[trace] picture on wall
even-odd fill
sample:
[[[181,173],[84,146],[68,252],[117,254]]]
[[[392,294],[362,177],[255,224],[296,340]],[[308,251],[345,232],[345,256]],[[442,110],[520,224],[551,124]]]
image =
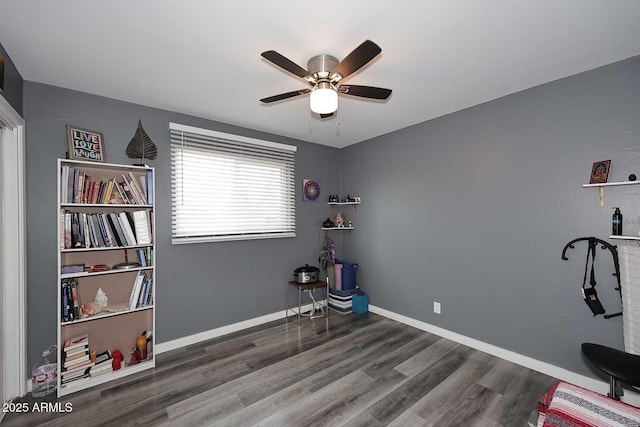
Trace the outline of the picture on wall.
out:
[[[303,179],[303,201],[320,201],[320,184],[318,180],[312,179]]]
[[[66,125],[68,145],[68,158],[74,160],[82,160],[100,162],[106,162],[104,147],[103,134],[99,132],[81,128],[76,126]]]
[[[610,169],[611,160],[604,160],[593,163],[591,175],[589,184],[605,183],[607,182]]]

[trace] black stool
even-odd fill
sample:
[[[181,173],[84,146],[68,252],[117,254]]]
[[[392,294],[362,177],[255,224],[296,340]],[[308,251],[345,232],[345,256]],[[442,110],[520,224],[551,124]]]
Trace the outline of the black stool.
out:
[[[624,394],[622,388],[618,382],[619,381],[633,387],[640,387],[640,355],[635,355],[619,350],[597,344],[589,343],[582,343],[582,352],[589,361],[598,368],[610,376],[610,390],[608,397],[618,400]]]

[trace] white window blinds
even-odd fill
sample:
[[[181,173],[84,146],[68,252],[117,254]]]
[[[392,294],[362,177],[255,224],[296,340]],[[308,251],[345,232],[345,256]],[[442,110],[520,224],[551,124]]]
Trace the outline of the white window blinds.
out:
[[[170,123],[172,198],[172,242],[177,243],[291,237],[295,236],[295,146],[248,138],[174,123]]]

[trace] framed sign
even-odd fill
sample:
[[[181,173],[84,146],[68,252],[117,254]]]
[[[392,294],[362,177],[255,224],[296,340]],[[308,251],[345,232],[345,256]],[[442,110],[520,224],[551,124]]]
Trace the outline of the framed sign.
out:
[[[318,180],[312,179],[303,179],[303,201],[320,201],[320,184]]]
[[[103,134],[98,132],[66,124],[68,145],[68,155],[69,159],[78,160],[83,160],[99,162],[106,162],[103,141]]]
[[[593,163],[591,175],[589,184],[603,183],[607,182],[610,169],[611,160],[603,160],[605,161],[600,161]]]

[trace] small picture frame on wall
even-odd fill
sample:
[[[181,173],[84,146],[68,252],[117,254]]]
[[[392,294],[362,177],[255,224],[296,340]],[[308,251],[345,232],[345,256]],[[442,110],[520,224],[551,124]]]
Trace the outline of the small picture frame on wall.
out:
[[[610,169],[611,160],[604,160],[602,161],[594,162],[592,168],[590,180],[589,184],[607,183],[609,173]]]
[[[100,162],[106,162],[104,147],[103,134],[99,132],[78,127],[71,125],[66,125],[68,145],[68,158],[74,160],[80,160]]]
[[[303,179],[303,201],[320,201],[320,184],[318,180],[312,179]]]

